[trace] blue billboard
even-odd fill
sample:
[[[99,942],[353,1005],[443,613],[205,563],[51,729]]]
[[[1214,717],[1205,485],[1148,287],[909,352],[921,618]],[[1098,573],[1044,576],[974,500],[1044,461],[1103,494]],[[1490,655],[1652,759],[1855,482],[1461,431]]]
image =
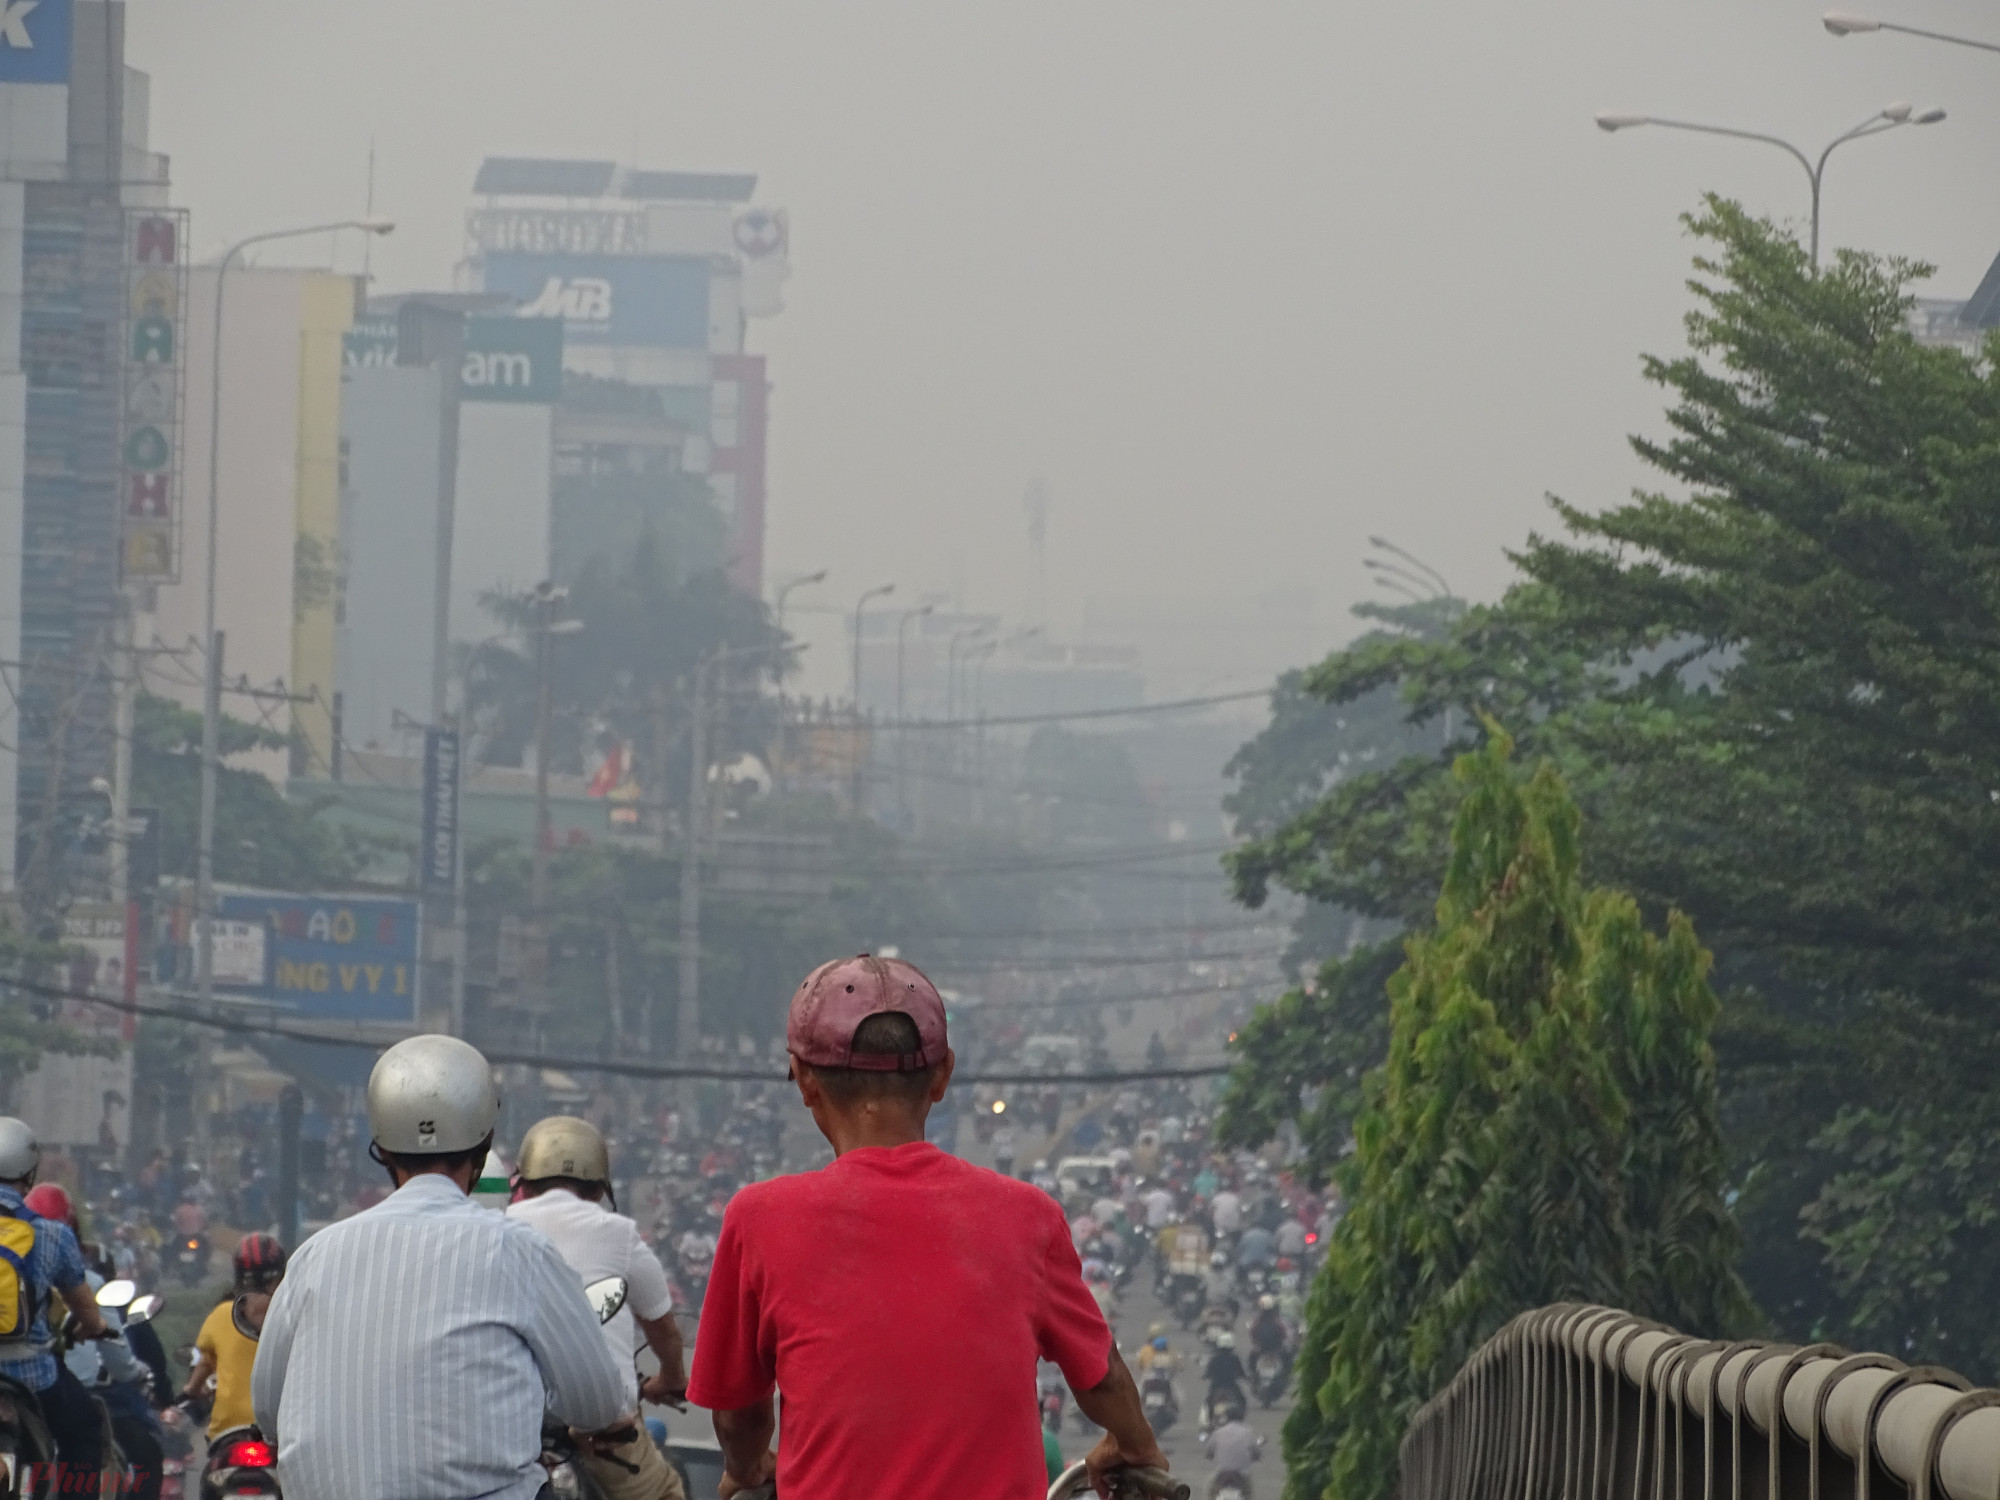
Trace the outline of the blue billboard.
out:
[[[405,899],[236,892],[220,896],[218,914],[223,923],[247,923],[263,928],[263,984],[218,982],[218,987],[285,1006],[301,1015],[323,1019],[410,1022],[415,1020],[419,980],[420,928],[417,902]]]
[[[520,317],[562,318],[566,340],[580,345],[703,350],[709,347],[709,263],[705,257],[665,255],[572,255],[505,252],[484,256],[484,290],[516,298]]]
[[[0,0],[0,83],[66,83],[71,72],[72,0]]]

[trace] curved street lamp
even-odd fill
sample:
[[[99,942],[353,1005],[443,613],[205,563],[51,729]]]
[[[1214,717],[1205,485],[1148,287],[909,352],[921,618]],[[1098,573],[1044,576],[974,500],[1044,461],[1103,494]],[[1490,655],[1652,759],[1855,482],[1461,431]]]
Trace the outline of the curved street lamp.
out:
[[[860,596],[855,605],[852,671],[852,697],[856,714],[860,715],[862,617],[865,606],[870,600],[894,593],[895,583],[889,583],[867,591]]]
[[[1823,17],[1823,25],[1828,32],[1837,37],[1889,31],[1986,51],[2000,52],[2000,43],[1988,42],[1874,19],[1843,11],[1829,11]]]
[[[1810,239],[1809,253],[1812,265],[1817,269],[1820,232],[1821,195],[1824,170],[1833,151],[1845,143],[1906,126],[1934,124],[1946,118],[1946,111],[1935,107],[1916,113],[1908,103],[1898,102],[1883,108],[1827,144],[1815,161],[1789,141],[1771,134],[1639,114],[1603,111],[1594,116],[1597,126],[1608,133],[1641,126],[1653,126],[1760,142],[1783,150],[1798,162],[1807,175],[1811,194]]]

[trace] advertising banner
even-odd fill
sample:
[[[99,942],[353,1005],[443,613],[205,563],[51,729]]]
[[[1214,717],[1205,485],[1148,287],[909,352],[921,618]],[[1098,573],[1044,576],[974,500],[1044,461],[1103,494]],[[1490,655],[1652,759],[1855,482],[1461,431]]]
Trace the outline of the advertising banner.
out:
[[[425,737],[420,847],[420,887],[427,893],[450,893],[456,889],[458,864],[460,760],[458,731],[431,727]]]
[[[262,927],[265,943],[265,973],[261,986],[229,986],[310,1017],[333,1020],[411,1022],[415,1019],[419,984],[420,925],[418,903],[407,899],[238,892],[221,896],[218,910],[223,921],[251,923]]]
[[[126,308],[121,362],[122,416],[120,457],[121,567],[123,579],[136,582],[172,582],[178,579],[184,422],[187,214],[176,210],[128,211],[125,220]]]
[[[561,318],[567,340],[580,345],[703,350],[709,346],[709,263],[705,257],[660,255],[561,255],[489,252],[484,258],[484,290],[517,298],[520,318]]]
[[[72,0],[0,0],[0,83],[68,83],[70,75],[72,26]]]
[[[465,321],[461,370],[461,400],[553,404],[561,395],[564,321],[557,318],[472,316]]]

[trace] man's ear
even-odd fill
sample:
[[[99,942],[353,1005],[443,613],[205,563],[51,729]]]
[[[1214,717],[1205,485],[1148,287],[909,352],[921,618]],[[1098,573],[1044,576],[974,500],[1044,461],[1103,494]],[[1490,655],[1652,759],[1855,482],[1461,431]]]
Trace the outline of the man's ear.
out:
[[[810,1111],[825,1102],[824,1092],[810,1065],[793,1056],[791,1062],[793,1078],[798,1087],[802,1102]]]
[[[948,1047],[944,1058],[933,1079],[928,1094],[928,1102],[934,1105],[941,1102],[948,1088],[955,1069],[955,1052]]]

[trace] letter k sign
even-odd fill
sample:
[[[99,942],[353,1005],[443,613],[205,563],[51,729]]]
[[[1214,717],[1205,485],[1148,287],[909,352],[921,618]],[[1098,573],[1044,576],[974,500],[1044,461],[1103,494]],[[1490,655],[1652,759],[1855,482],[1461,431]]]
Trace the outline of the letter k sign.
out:
[[[0,83],[65,84],[70,74],[73,0],[0,0]]]
[[[13,49],[31,50],[35,45],[26,25],[26,17],[41,4],[43,0],[0,0],[0,44]]]

